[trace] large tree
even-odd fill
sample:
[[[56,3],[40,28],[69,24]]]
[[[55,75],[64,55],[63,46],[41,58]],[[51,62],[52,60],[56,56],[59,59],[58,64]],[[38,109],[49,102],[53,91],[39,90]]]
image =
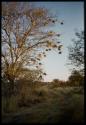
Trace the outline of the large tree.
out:
[[[29,2],[26,3],[22,2],[2,2],[2,55],[1,53],[2,59],[2,71],[6,78],[12,83],[11,86],[13,90],[14,83],[13,85],[15,79],[20,75],[20,71],[22,67],[28,66],[29,68],[34,67],[35,67],[38,69],[40,68],[41,64],[41,62],[40,62],[43,57],[46,57],[46,52],[52,50],[50,49],[55,49],[59,50],[59,53],[61,53],[60,51],[62,46],[58,40],[57,38],[61,35],[58,33],[53,32],[55,31],[48,30],[48,26],[53,26],[58,20],[51,15],[47,9],[43,8],[37,8],[32,5],[31,6]],[[63,24],[62,21],[61,24]],[[47,31],[46,29],[47,27]]]
[[[82,30],[81,32],[77,32],[75,33],[76,37],[76,38],[72,40],[73,44],[68,47],[69,53],[69,57],[68,57],[70,62],[72,62],[68,64],[72,64],[70,65],[74,66],[74,68],[76,68],[78,70],[82,71],[83,74],[84,68],[84,33]]]

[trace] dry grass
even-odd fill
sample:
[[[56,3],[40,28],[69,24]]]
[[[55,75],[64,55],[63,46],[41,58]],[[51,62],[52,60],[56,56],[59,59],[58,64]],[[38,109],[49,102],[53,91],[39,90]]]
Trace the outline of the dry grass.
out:
[[[26,86],[22,86],[21,90],[18,94],[18,95],[11,97],[8,104],[4,103],[6,101],[5,99],[1,102],[3,102],[2,106],[4,107],[5,105],[5,111],[3,111],[3,122],[10,123],[10,122],[19,123],[60,123],[63,121],[64,123],[69,122],[67,123],[72,123],[76,122],[79,123],[83,123],[84,119],[84,91],[82,87],[67,87],[63,88],[61,87],[57,87],[52,89],[51,87],[46,85],[37,87],[38,86],[29,87],[27,84]],[[6,111],[7,108],[8,111]]]

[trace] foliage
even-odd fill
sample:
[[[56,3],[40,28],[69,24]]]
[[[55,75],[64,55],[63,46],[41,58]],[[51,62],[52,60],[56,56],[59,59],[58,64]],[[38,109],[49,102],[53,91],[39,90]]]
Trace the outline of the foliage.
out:
[[[69,77],[69,84],[72,84],[76,86],[78,85],[82,85],[80,86],[84,85],[84,78],[80,73],[79,71],[75,70],[74,70]]]
[[[51,83],[51,88],[63,87],[67,86],[66,85],[65,81],[60,80],[58,79],[54,79]]]
[[[51,82],[57,83],[61,80],[58,79],[55,79]]]
[[[42,80],[44,74],[45,75],[47,74],[45,73],[42,74],[41,67],[42,64],[41,61],[43,57],[46,57],[47,51],[51,51],[53,49],[57,49],[61,55],[61,51],[62,45],[57,40],[57,39],[60,35],[60,34],[55,32],[52,30],[45,30],[48,26],[52,27],[57,21],[57,19],[52,15],[51,15],[47,9],[38,7],[37,8],[29,3],[29,1],[27,4],[23,2],[2,2],[2,27],[1,31],[2,37],[2,52],[1,56],[2,60],[2,77],[4,76],[10,83],[10,94],[12,94],[14,90],[14,85],[15,80],[20,78],[23,77],[28,77],[28,79],[33,80],[31,79],[37,80],[39,77],[39,80]],[[28,66],[29,69],[27,74],[26,71],[22,70]],[[39,75],[40,73],[40,77]]]
[[[78,69],[84,72],[83,70],[84,68],[84,31],[80,31],[82,32],[77,32],[75,33],[76,37],[77,38],[72,40],[73,42],[73,44],[72,45],[68,47],[69,53],[69,57],[68,57],[70,62],[72,62],[70,64],[74,66]]]
[[[60,51],[62,46],[61,44],[56,42],[58,42],[57,39],[60,35],[59,35],[53,31],[48,31],[50,30],[45,31],[45,28],[49,26],[51,26],[56,23],[57,19],[52,16],[47,9],[43,8],[37,8],[29,4],[31,3],[28,3],[28,4],[21,2],[2,2],[2,44],[2,66],[3,72],[7,78],[7,79],[13,83],[16,78],[20,75],[20,72],[21,68],[28,66],[30,69],[30,67],[40,69],[41,65],[41,62],[40,62],[43,57],[46,57],[47,51],[49,51],[52,49],[56,49]]]
[[[82,93],[83,89],[82,87],[67,87],[65,88],[59,87],[55,89],[52,89],[52,91],[50,91],[51,89],[47,86],[43,87],[39,89],[37,89],[37,87],[35,92],[38,94],[35,94],[29,95],[29,98],[28,97],[26,98],[28,99],[20,101],[19,99],[16,101],[21,102],[22,106],[22,110],[19,106],[16,112],[9,110],[12,112],[3,115],[2,119],[3,123],[11,123],[9,122],[18,123],[83,123],[84,121],[84,94]],[[38,93],[40,92],[44,93],[41,95]],[[31,100],[27,101],[25,100],[30,99]],[[45,97],[46,97],[46,99],[42,98]],[[24,91],[24,92],[28,93],[25,91]],[[10,102],[11,104],[13,103],[11,102]],[[12,105],[13,107],[15,106],[13,105]],[[32,100],[33,98],[33,102]],[[10,101],[12,101],[11,99]]]
[[[43,73],[41,69],[37,70],[38,69],[33,69],[23,68],[20,70],[20,74],[18,78],[18,79],[23,80],[34,81],[32,82],[37,81],[41,80],[40,81],[42,80],[42,77],[39,76],[43,76]]]

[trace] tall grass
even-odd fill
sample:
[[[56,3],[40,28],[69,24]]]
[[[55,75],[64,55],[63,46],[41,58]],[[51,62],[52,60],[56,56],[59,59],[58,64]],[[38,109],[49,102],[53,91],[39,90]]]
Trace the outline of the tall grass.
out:
[[[33,84],[32,86],[29,86],[29,84],[24,84],[24,82],[21,86],[18,87],[18,90],[16,94],[11,96],[7,98],[7,97],[2,96],[2,113],[4,117],[4,114],[14,113],[20,112],[21,115],[19,116],[20,118],[19,122],[36,123],[56,123],[64,121],[65,123],[68,122],[83,122],[84,112],[84,91],[83,87],[58,87],[56,83],[56,85],[40,85],[40,83],[37,87],[37,84]],[[23,110],[24,112],[24,109],[28,109],[28,113],[31,115],[22,114],[21,111]],[[3,119],[5,122],[4,118]],[[10,115],[9,117],[11,117]],[[26,114],[26,111],[25,112]],[[16,123],[16,120],[15,121]]]

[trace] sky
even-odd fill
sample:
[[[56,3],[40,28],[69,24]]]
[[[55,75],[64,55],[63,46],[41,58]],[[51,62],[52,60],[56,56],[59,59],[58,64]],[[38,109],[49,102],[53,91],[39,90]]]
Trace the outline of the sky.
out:
[[[60,33],[61,33],[61,37],[60,38],[61,42],[63,45],[62,54],[58,54],[57,52],[53,51],[52,51],[49,53],[48,53],[47,57],[42,60],[43,64],[43,66],[42,66],[44,70],[47,74],[44,78],[44,81],[53,81],[51,80],[56,79],[64,80],[66,81],[71,73],[70,68],[67,64],[68,60],[68,48],[67,48],[71,43],[73,38],[75,38],[75,31],[77,30],[79,31],[84,30],[84,3],[82,2],[35,2],[35,6],[40,7],[44,7],[50,10],[50,12],[57,15],[59,20],[60,20],[64,21],[64,25],[59,25],[59,24],[52,27],[52,30],[56,31]]]

